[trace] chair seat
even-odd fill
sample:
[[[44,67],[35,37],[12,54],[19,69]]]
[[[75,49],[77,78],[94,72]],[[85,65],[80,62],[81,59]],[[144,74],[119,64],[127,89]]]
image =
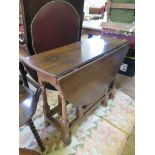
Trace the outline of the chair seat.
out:
[[[19,126],[21,126],[28,122],[31,117],[32,117],[34,113],[37,105],[35,104],[33,104],[33,93],[25,87],[21,85],[20,84],[19,91]]]
[[[41,90],[39,87],[35,93],[34,95],[33,92],[27,88],[22,85],[19,85],[19,127],[25,124],[29,125],[30,128],[33,134],[36,139],[36,140],[42,151],[46,150],[45,149],[45,148],[37,131],[31,118],[32,118],[32,117],[36,110],[38,99],[40,95],[41,91]],[[27,155],[34,155],[31,153],[26,153],[28,154],[24,154]],[[24,155],[23,153],[22,155]]]
[[[40,154],[32,150],[27,149],[23,148],[25,149],[21,148],[19,150],[19,155],[40,155]]]

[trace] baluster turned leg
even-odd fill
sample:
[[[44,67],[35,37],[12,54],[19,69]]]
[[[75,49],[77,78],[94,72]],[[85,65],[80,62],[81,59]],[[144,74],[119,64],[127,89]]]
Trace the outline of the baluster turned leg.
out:
[[[45,149],[45,148],[41,139],[40,138],[40,137],[36,129],[32,120],[31,118],[28,122],[29,127],[30,127],[33,134],[37,141],[37,142],[40,147],[42,151],[42,153]]]
[[[71,140],[70,132],[69,127],[69,121],[67,115],[67,103],[63,96],[61,96],[62,110],[62,120],[61,124],[62,130],[62,135],[64,143],[66,146],[70,144]]]
[[[46,127],[50,125],[50,124],[47,120],[47,115],[50,115],[50,108],[47,101],[47,97],[46,92],[45,83],[41,81],[40,83],[41,85],[42,91],[43,105],[43,109],[44,117],[45,125]]]

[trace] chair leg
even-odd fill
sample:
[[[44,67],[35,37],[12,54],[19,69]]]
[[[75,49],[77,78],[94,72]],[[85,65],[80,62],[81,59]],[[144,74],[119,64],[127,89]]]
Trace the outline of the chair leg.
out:
[[[42,151],[42,153],[45,149],[45,148],[41,139],[36,129],[32,120],[31,118],[28,122],[28,124],[35,138],[36,138],[37,142],[40,147]]]

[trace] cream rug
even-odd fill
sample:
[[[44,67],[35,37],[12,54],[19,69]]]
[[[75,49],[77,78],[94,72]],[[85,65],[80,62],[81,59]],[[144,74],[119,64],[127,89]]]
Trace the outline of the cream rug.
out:
[[[135,119],[134,114],[134,100],[119,90],[117,90],[114,100],[108,100],[108,105],[106,108],[101,105],[98,106],[86,119],[82,121],[82,123],[77,125],[72,131],[72,140],[69,146],[65,147],[60,137],[60,133],[52,126],[45,128],[42,110],[42,105],[43,105],[41,97],[40,98],[36,112],[33,117],[34,123],[46,147],[44,154],[49,155],[120,155],[123,149],[129,135],[133,128]],[[28,148],[33,149],[41,153],[37,143],[30,130],[28,126],[24,126],[20,128],[19,137],[19,146]],[[52,91],[48,91],[47,93],[49,103],[51,108],[57,104],[57,92]],[[69,119],[73,119],[75,112],[70,103],[68,107],[69,115]],[[54,116],[59,118],[59,115]]]

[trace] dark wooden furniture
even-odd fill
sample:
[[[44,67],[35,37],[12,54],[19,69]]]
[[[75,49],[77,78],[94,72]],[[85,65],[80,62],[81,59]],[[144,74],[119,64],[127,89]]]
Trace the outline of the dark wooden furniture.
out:
[[[41,8],[47,4],[47,3],[51,2],[59,4],[61,6],[61,2],[62,3],[66,3],[74,8],[76,11],[79,17],[80,21],[79,27],[79,31],[78,40],[80,40],[81,36],[82,23],[83,17],[83,10],[84,0],[49,0],[20,0],[22,16],[23,16],[24,29],[26,45],[28,49],[28,51],[31,55],[35,54],[35,52],[33,48],[31,29],[31,25],[33,20],[35,16]],[[56,10],[55,18],[52,20],[56,21],[60,16],[61,15],[63,21],[63,16],[65,16],[65,14],[63,12],[63,8],[61,7],[60,8],[59,7],[57,12]],[[67,24],[73,24],[69,22],[69,23],[64,22],[61,26],[65,26]],[[69,16],[71,16],[71,14],[66,14]],[[64,36],[65,39],[68,36]],[[58,26],[59,28],[59,25]]]
[[[70,3],[63,1],[54,1],[44,5],[37,13],[33,19],[32,23],[31,24],[31,33],[32,39],[33,49],[35,53],[39,53],[52,49],[66,45],[72,43],[77,42],[79,38],[80,22],[80,18],[77,11],[76,10]]]
[[[22,148],[19,148],[19,155],[41,155],[37,152],[29,149]]]
[[[38,99],[40,95],[41,91],[41,88],[37,89],[36,93],[35,94],[27,88],[22,85],[19,85],[19,127],[20,127],[25,124],[28,124],[30,128],[33,133],[33,134],[37,141],[42,151],[46,150],[45,149],[45,148],[36,129],[33,123],[32,119],[31,119],[34,114],[36,110]]]
[[[42,88],[42,93],[44,105],[43,105],[45,120],[46,121],[55,125],[56,128],[62,133],[62,137],[66,146],[70,141],[70,130],[74,125],[95,108],[96,104],[100,102],[104,103],[109,96],[112,97],[114,96],[114,91],[115,77],[124,58],[128,50],[128,42],[124,40],[115,39],[107,37],[100,37],[94,37],[81,42],[74,43],[69,45],[32,56],[23,59],[24,63],[30,67],[37,71],[39,82]],[[53,109],[50,110],[47,99],[46,93],[45,82],[51,83],[59,92],[59,105]],[[68,118],[67,109],[67,103],[72,103],[76,108],[76,117],[73,121],[69,122]],[[62,112],[62,121],[58,122],[53,116],[57,112]]]
[[[83,8],[84,0],[79,1],[77,0],[44,0],[21,0],[20,2],[23,15],[23,19],[25,34],[25,36],[27,51],[29,55],[33,55],[37,53],[39,53],[55,48],[79,41],[81,37],[81,32],[83,16]],[[32,77],[35,82],[38,82],[38,77],[36,71],[29,67],[25,65],[25,67],[30,76]],[[48,83],[46,83],[46,88],[54,90],[56,89]]]

